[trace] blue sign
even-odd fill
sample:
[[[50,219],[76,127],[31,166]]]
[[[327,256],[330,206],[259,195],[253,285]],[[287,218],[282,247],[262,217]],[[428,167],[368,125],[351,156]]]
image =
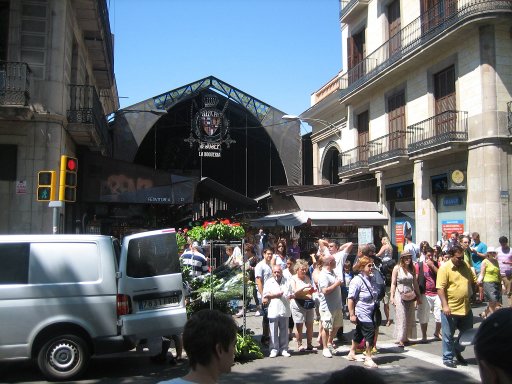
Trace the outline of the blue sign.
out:
[[[458,195],[454,196],[444,197],[443,201],[443,205],[446,206],[455,206],[460,205],[462,204],[462,200],[461,196]]]

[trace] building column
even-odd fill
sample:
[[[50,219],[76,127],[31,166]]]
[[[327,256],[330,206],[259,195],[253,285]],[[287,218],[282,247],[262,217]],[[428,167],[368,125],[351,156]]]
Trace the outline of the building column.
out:
[[[319,153],[318,144],[319,143],[316,142],[312,143],[313,165],[313,185],[317,185],[321,184],[321,176],[319,173],[320,166],[319,163]]]
[[[489,244],[497,244],[499,236],[503,235],[508,228],[508,211],[503,212],[500,200],[500,190],[508,190],[507,185],[502,185],[501,181],[506,179],[507,168],[506,163],[500,164],[502,149],[498,136],[499,130],[497,115],[498,110],[497,101],[496,78],[496,61],[495,34],[493,26],[482,26],[479,31],[480,35],[480,64],[482,99],[482,114],[469,129],[469,144],[467,173],[468,177],[468,186],[466,214],[470,232],[479,232],[483,242]]]
[[[434,245],[437,240],[436,225],[436,212],[431,193],[430,180],[430,174],[425,168],[427,164],[421,160],[414,160],[414,173],[413,177],[415,202],[415,243],[425,240]]]

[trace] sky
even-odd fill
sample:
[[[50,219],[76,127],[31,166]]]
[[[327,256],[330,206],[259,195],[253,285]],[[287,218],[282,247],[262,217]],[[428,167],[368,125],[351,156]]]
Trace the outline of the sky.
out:
[[[328,82],[341,70],[341,36],[339,20],[339,0],[107,0],[112,31],[115,43],[114,67],[121,107],[126,107],[211,75],[288,114],[298,115],[310,107],[311,94]]]

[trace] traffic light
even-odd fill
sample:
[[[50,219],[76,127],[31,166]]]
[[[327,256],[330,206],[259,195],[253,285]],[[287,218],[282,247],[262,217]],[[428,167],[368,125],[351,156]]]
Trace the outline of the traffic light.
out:
[[[39,171],[38,174],[37,199],[37,201],[50,201],[55,200],[56,192],[56,171]]]
[[[77,171],[78,165],[78,161],[76,158],[67,156],[65,155],[61,155],[60,169],[59,192],[59,200],[69,202],[76,202]]]

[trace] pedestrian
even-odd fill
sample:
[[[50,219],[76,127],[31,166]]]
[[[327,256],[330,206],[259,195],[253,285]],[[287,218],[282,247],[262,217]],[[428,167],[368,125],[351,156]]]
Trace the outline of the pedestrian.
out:
[[[160,384],[210,383],[216,383],[222,374],[229,373],[234,362],[234,357],[237,332],[237,325],[233,318],[217,310],[212,310],[206,309],[197,312],[190,317],[185,326],[183,334],[183,345],[188,357],[190,367],[190,371],[183,377],[160,382]]]
[[[256,265],[255,270],[255,279],[258,292],[258,297],[261,303],[261,310],[260,315],[262,315],[262,333],[261,342],[263,346],[268,346],[270,339],[270,333],[268,317],[268,300],[263,300],[263,290],[265,282],[272,277],[272,272],[271,261],[273,253],[272,249],[266,247],[263,251],[263,259]]]
[[[361,256],[354,266],[354,271],[360,273],[350,281],[348,300],[348,305],[350,320],[356,327],[353,337],[351,348],[346,358],[350,361],[356,361],[356,348],[363,339],[365,340],[366,354],[364,365],[371,368],[376,368],[377,364],[372,360],[372,350],[374,345],[375,335],[375,331],[377,327],[378,316],[374,318],[374,314],[378,307],[377,297],[379,288],[375,280],[372,275],[374,264],[371,258],[367,256]]]
[[[270,331],[270,347],[271,349],[269,357],[274,358],[279,354],[285,357],[290,357],[288,350],[288,345],[289,341],[288,334],[288,329],[289,319],[291,315],[290,305],[290,301],[293,297],[288,281],[283,276],[281,266],[275,264],[272,268],[273,276],[265,282],[263,290],[263,300],[268,302],[268,315]]]
[[[461,366],[467,364],[461,353],[465,347],[455,343],[454,335],[456,330],[459,330],[459,335],[463,332],[473,327],[473,316],[471,311],[470,298],[470,291],[472,284],[476,284],[476,277],[473,271],[465,261],[462,246],[455,245],[449,250],[450,260],[444,263],[439,269],[437,275],[436,287],[442,306],[441,320],[442,326],[442,342],[443,364],[448,367],[452,368],[456,368],[455,358]]]
[[[510,357],[512,356],[512,308],[504,308],[490,315],[487,319],[483,321],[478,330],[474,340],[474,349],[480,372],[482,384],[512,384],[512,366]]]
[[[343,327],[343,316],[342,305],[341,286],[343,281],[341,277],[335,274],[334,269],[336,265],[336,261],[332,255],[328,255],[323,258],[323,266],[318,278],[318,286],[320,305],[320,319],[322,323],[322,332],[323,356],[327,358],[333,358],[330,349],[336,349],[333,339],[337,334],[338,328]]]
[[[484,259],[486,258],[487,246],[485,243],[481,242],[479,233],[473,231],[472,236],[473,243],[470,246],[472,260],[473,262],[474,271],[478,276],[481,271],[481,265]],[[475,303],[480,304],[483,300],[484,293],[483,290],[483,286],[478,286],[478,292],[475,298]]]
[[[494,247],[487,247],[487,258],[483,260],[481,267],[481,271],[477,281],[478,285],[483,287],[485,298],[488,302],[488,304],[484,312],[480,314],[480,317],[486,317],[501,307],[502,294],[500,269],[498,260],[496,259],[497,251]]]
[[[508,299],[508,306],[512,308],[512,250],[508,243],[508,238],[502,235],[499,239],[500,246],[497,250],[497,259],[499,263],[502,282],[503,288],[503,296],[506,296]]]
[[[290,282],[291,288],[294,294],[294,298],[291,302],[291,307],[292,315],[296,330],[297,350],[300,352],[307,351],[314,351],[318,350],[312,345],[313,329],[313,325],[315,306],[315,302],[312,297],[314,290],[308,272],[308,265],[306,260],[298,259],[295,265],[295,274],[291,277]],[[302,332],[305,324],[306,330],[306,347],[302,343]]]
[[[421,295],[421,304],[418,305],[417,310],[417,317],[420,324],[422,335],[421,342],[427,342],[427,334],[428,322],[430,313],[433,313],[435,321],[434,339],[440,340],[441,322],[441,304],[436,287],[436,281],[438,268],[438,264],[433,258],[434,249],[428,247],[425,251],[425,261],[421,261],[415,264],[415,268],[417,277],[419,290]]]
[[[393,268],[390,295],[390,302],[395,308],[395,322],[394,337],[398,346],[402,348],[409,343],[411,338],[416,338],[415,307],[416,301],[419,306],[421,303],[421,298],[411,254],[405,250],[400,257],[399,264]]]

